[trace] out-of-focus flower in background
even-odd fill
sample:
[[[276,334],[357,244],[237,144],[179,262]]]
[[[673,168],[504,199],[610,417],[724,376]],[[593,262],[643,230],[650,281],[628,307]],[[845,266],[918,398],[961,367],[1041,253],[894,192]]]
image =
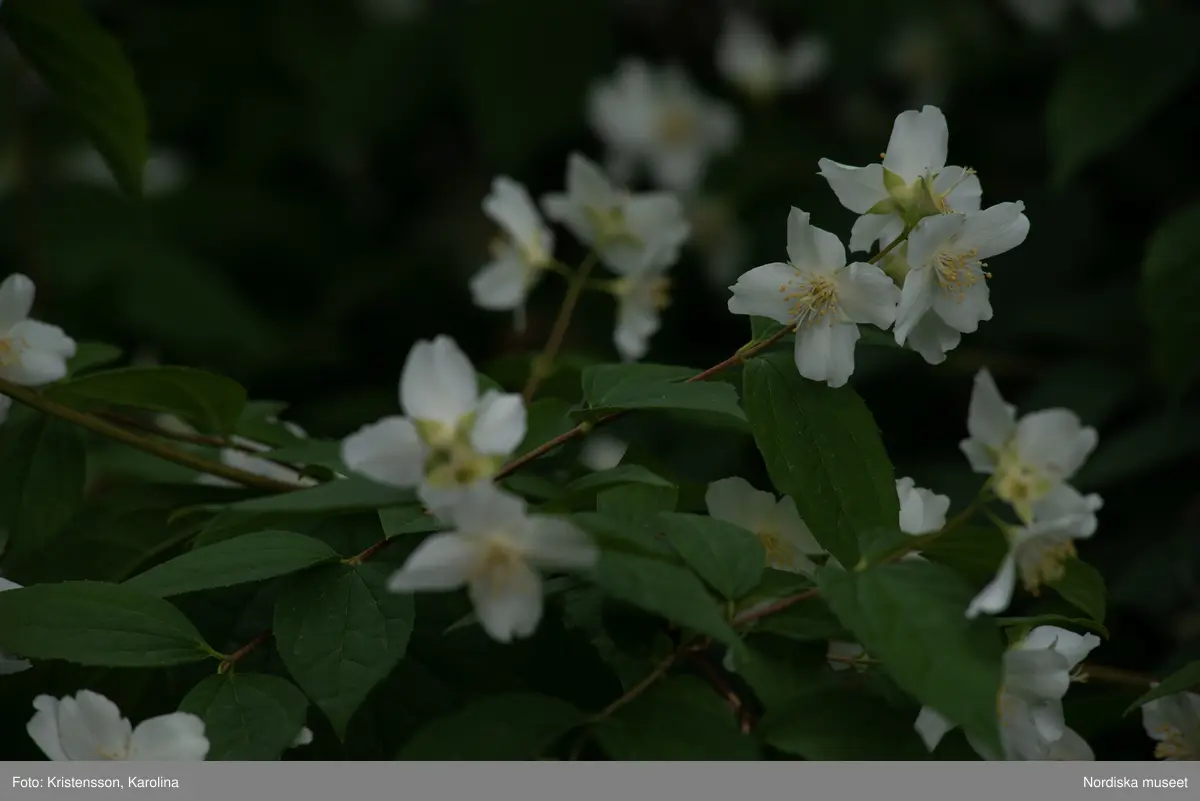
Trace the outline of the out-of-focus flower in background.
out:
[[[160,197],[175,193],[189,181],[190,173],[186,160],[182,155],[170,149],[161,148],[152,152],[146,161],[143,173],[143,192],[148,197]],[[117,184],[103,158],[94,148],[84,145],[67,152],[61,160],[62,175],[67,179],[116,188]]]
[[[1120,27],[1131,21],[1137,15],[1138,7],[1137,0],[1007,0],[1009,7],[1029,26],[1037,30],[1047,31],[1059,28],[1064,22],[1073,6],[1079,5],[1097,25],[1110,29]]]
[[[742,12],[733,12],[727,18],[717,45],[716,64],[722,75],[747,95],[755,99],[768,100],[785,91],[794,91],[810,85],[824,74],[830,62],[830,47],[824,39],[816,35],[800,36],[785,48],[781,48],[777,40],[752,17]]]

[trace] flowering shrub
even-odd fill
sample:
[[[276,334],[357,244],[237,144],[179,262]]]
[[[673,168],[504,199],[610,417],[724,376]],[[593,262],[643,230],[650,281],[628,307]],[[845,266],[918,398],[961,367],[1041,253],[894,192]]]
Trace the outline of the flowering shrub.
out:
[[[1105,538],[1107,508],[1085,473],[1103,447],[1097,428],[1063,405],[1012,403],[988,363],[950,370],[1022,288],[1012,272],[1041,223],[1023,198],[991,198],[1004,177],[948,164],[955,116],[930,103],[897,112],[877,162],[857,167],[851,146],[808,165],[822,189],[855,217],[848,225],[799,205],[773,208],[762,264],[743,263],[720,289],[728,317],[742,317],[746,337],[706,370],[648,360],[671,319],[679,265],[716,215],[703,191],[710,169],[736,149],[744,126],[733,103],[712,98],[681,68],[628,57],[595,82],[580,110],[602,147],[567,152],[558,185],[537,187],[517,173],[494,175],[479,207],[498,235],[461,292],[517,332],[529,333],[534,298],[564,280],[555,319],[516,381],[491,378],[461,342],[456,320],[401,348],[394,398],[381,417],[363,416],[344,437],[313,436],[231,378],[202,368],[117,363],[118,348],[81,338],[35,310],[35,281],[14,271],[0,285],[0,525],[5,533],[0,623],[0,702],[46,759],[296,759],[311,753],[354,759],[881,759],[1092,760],[1096,752],[1070,712],[1076,684],[1124,686],[1129,697],[1105,713],[1141,715],[1148,757],[1192,759],[1200,742],[1200,662],[1146,676],[1092,658],[1109,638],[1104,578],[1077,552],[1077,543]],[[138,196],[147,149],[128,68],[114,42],[68,0],[5,0],[0,17],[20,53],[79,116],[124,191]],[[897,393],[928,375],[953,386],[928,419],[959,439],[954,489],[927,483],[890,456],[891,433],[856,389],[865,351],[908,357]],[[837,61],[829,43],[812,34],[777,41],[751,15],[733,13],[714,44],[716,69],[752,103],[769,104],[811,89]],[[700,446],[728,435],[753,448],[754,471],[730,467],[699,482],[679,478],[656,461],[653,447],[608,433],[639,415]],[[570,328],[589,293],[606,296],[610,357],[570,369]],[[95,489],[98,442],[178,469],[164,477]],[[1164,312],[1159,357],[1181,393],[1193,371],[1176,341],[1196,325]],[[1188,232],[1195,206],[1151,245],[1146,293],[1162,294],[1160,271],[1177,271],[1174,239]],[[1066,16],[1066,3],[1014,4],[1040,30]],[[1083,3],[1107,27],[1127,22],[1134,4]],[[109,68],[81,75],[63,67],[81,52]],[[1075,169],[1104,148],[1091,143],[1064,158]],[[155,699],[147,713],[126,717],[144,692]],[[955,161],[975,160],[955,143]]]

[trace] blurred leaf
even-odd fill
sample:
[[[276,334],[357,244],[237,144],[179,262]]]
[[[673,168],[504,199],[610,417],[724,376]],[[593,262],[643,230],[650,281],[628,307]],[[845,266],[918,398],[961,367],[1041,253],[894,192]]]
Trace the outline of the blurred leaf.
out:
[[[758,734],[771,746],[808,760],[827,761],[860,760],[864,761],[929,760],[931,756],[913,727],[913,716],[888,707],[869,695],[849,689],[810,686],[806,692],[787,703],[769,711],[760,723]]]
[[[800,377],[789,356],[776,355],[750,360],[744,374],[744,400],[754,435],[776,489],[792,497],[800,514],[819,542],[844,565],[853,566],[859,561],[861,547],[875,530],[894,529],[900,511],[892,468],[873,417],[861,398],[849,386],[836,389]]]
[[[480,699],[449,715],[432,720],[416,733],[403,748],[397,759],[408,761],[529,761],[539,757],[561,737],[584,721],[582,713],[570,704],[557,698],[533,693],[521,693]]]
[[[532,402],[529,406],[527,414],[527,432],[524,440],[513,456],[520,456],[574,428],[574,421],[570,418],[571,404],[556,398],[544,398]]]
[[[46,395],[59,402],[70,404],[94,404],[124,406],[177,415],[207,433],[230,434],[246,402],[246,393],[243,387],[231,379],[201,370],[182,367],[129,367],[94,373],[53,385],[46,390]]]
[[[84,496],[87,465],[87,454],[81,430],[72,424],[38,414],[21,423],[14,419],[0,430],[0,529],[7,528],[8,538],[4,552],[28,553],[39,550],[51,542],[81,506]]]
[[[59,659],[77,664],[119,667],[146,667],[174,665],[207,659],[212,653],[199,633],[183,614],[167,601],[125,586],[94,582],[77,581],[37,585],[0,593],[0,650],[36,660]]]
[[[274,676],[231,671],[222,675],[210,676],[194,687],[180,702],[179,711],[195,714],[203,720],[210,746],[207,761],[276,761],[293,742],[304,726],[308,701],[292,683]]]
[[[737,390],[724,382],[707,382],[683,383],[682,379],[689,378],[696,372],[687,368],[646,364],[620,364],[591,367],[585,370],[582,377],[583,390],[588,409],[576,416],[593,417],[619,410],[648,409],[706,413],[723,424],[744,428],[746,417],[738,403]]]
[[[142,175],[148,152],[146,113],[133,71],[117,42],[92,20],[80,5],[72,0],[7,0],[0,9],[0,24],[26,60],[31,64],[45,83],[78,118],[124,190],[131,195],[140,196],[142,192]]]
[[[322,562],[337,559],[339,555],[321,541],[299,534],[283,531],[261,531],[193,550],[157,566],[126,581],[124,585],[161,597],[165,597],[238,584],[259,581],[295,572]]]
[[[682,625],[696,630],[735,648],[740,648],[740,639],[723,617],[717,604],[698,579],[686,570],[658,560],[610,551],[602,552],[599,564],[595,569],[592,578],[606,593],[618,599],[663,616]]]
[[[1191,663],[1162,680],[1157,686],[1141,696],[1126,710],[1126,714],[1154,700],[1179,693],[1194,692],[1196,687],[1200,685],[1200,660]]]
[[[720,696],[694,677],[681,676],[661,682],[596,726],[592,732],[609,757],[617,761],[752,761],[760,758],[754,740],[740,732],[733,715]]]
[[[389,539],[396,536],[411,534],[433,533],[446,530],[451,527],[431,514],[427,514],[425,509],[419,504],[400,506],[379,510],[379,516],[381,525],[385,536]]]
[[[1114,147],[1140,127],[1184,87],[1200,62],[1200,53],[1193,45],[1197,32],[1193,10],[1181,10],[1175,13],[1145,14],[1143,18],[1110,35],[1094,37],[1066,66],[1052,88],[1047,115],[1048,136],[1056,183],[1063,185],[1082,167]],[[1138,70],[1128,70],[1128,63],[1138,63]]]
[[[1106,591],[1104,579],[1095,568],[1077,558],[1071,558],[1064,563],[1065,572],[1062,578],[1048,584],[1067,601],[1086,613],[1098,623],[1104,623],[1106,612]]]
[[[341,441],[317,440],[302,440],[297,443],[276,448],[261,455],[264,459],[298,465],[323,467],[336,472],[346,472],[346,467],[340,457]]]
[[[771,710],[807,693],[815,686],[828,684],[830,670],[827,659],[828,642],[803,643],[775,637],[761,636],[752,632],[745,642],[744,653],[735,658],[734,666],[738,675],[748,683],[766,710]]]
[[[693,571],[728,600],[737,600],[755,588],[765,568],[766,556],[762,545],[753,534],[730,523],[699,515],[675,513],[662,513],[658,518],[667,539]]]
[[[344,479],[338,479],[310,488],[258,498],[231,505],[228,509],[238,512],[324,513],[374,509],[411,504],[413,500],[413,492],[382,485],[358,476],[351,476]]]
[[[1194,312],[1200,304],[1200,202],[1182,209],[1160,224],[1148,245],[1142,266],[1141,300],[1146,319],[1154,332],[1155,361],[1160,377],[1178,394],[1194,379],[1200,366],[1200,317]]]
[[[780,611],[762,618],[753,625],[755,633],[770,634],[800,642],[827,642],[831,640],[841,640],[852,639],[845,626],[832,612],[827,602],[819,598],[815,597],[795,603]]]
[[[390,593],[386,588],[387,569],[376,565],[329,565],[294,577],[275,603],[274,630],[278,652],[294,678],[330,720],[339,737],[345,739],[348,722],[376,685],[385,678],[405,655],[414,623],[413,596]]]
[[[881,660],[889,675],[906,691],[963,727],[965,731],[999,752],[1000,742],[995,706],[1001,684],[1002,645],[998,630],[989,620],[969,620],[963,615],[974,593],[970,584],[946,567],[923,561],[901,561],[850,573],[834,568],[821,569],[817,577],[821,592],[841,621],[853,631],[866,651]]]
[[[564,495],[575,503],[584,504],[600,493],[613,488],[629,484],[641,484],[650,487],[661,487],[674,492],[675,485],[653,472],[639,465],[618,465],[617,467],[588,474],[571,482],[564,490]]]
[[[969,525],[958,527],[945,534],[937,537],[920,551],[924,557],[952,568],[974,583],[981,586],[991,581],[1008,552],[1008,543],[1002,531],[995,526],[981,525]]]
[[[68,376],[74,376],[87,371],[110,364],[121,359],[123,353],[121,349],[115,346],[99,342],[78,342],[76,349],[76,355],[67,361]]]

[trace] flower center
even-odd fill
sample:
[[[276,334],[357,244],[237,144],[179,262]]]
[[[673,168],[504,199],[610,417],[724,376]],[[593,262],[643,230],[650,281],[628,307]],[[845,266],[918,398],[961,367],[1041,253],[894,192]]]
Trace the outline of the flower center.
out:
[[[648,281],[642,281],[630,278],[624,278],[614,281],[611,286],[613,294],[619,297],[628,297],[636,293],[644,293],[653,307],[660,311],[670,306],[671,300],[670,293],[671,279],[663,277],[658,277]]]
[[[949,196],[969,177],[975,174],[975,170],[971,168],[964,168],[962,175],[955,183],[944,192],[940,193],[931,191],[935,208],[942,214],[949,214],[955,211],[949,201]]]
[[[494,591],[502,591],[513,583],[524,561],[524,557],[520,549],[510,542],[507,536],[501,533],[488,537],[480,555],[473,567],[469,577],[470,581],[485,581]]]
[[[18,348],[17,343],[12,340],[12,338],[5,336],[0,336],[0,366],[8,366],[16,363],[18,355]]]
[[[689,110],[679,106],[673,106],[665,111],[660,118],[658,129],[660,137],[665,144],[675,146],[682,145],[694,137],[697,127],[695,115]]]
[[[418,432],[429,451],[425,461],[426,479],[431,486],[445,488],[469,485],[494,475],[500,467],[500,460],[477,452],[471,445],[469,436],[474,422],[474,414],[469,414],[462,417],[454,428],[441,421],[415,420]]]
[[[940,289],[947,294],[954,297],[958,303],[964,302],[966,290],[991,275],[981,270],[986,265],[977,260],[978,250],[973,248],[965,251],[953,250],[945,250],[938,253],[934,259],[935,273]]]
[[[788,304],[788,313],[798,327],[810,326],[823,322],[828,314],[831,320],[836,319],[838,312],[837,281],[828,275],[817,275],[799,282],[781,285],[779,290]]]
[[[1170,725],[1165,725],[1157,728],[1156,733],[1162,736],[1162,741],[1157,744],[1154,754],[1156,758],[1166,760],[1193,760],[1197,755],[1194,750],[1180,730]]]
[[[766,560],[769,567],[786,570],[794,568],[796,564],[795,551],[791,546],[778,532],[770,530],[763,530],[756,533],[766,553]]]
[[[1041,586],[1061,580],[1065,573],[1065,561],[1077,555],[1073,540],[1068,540],[1036,548],[1028,557],[1022,559],[1021,568],[1022,580],[1025,587],[1032,595],[1038,595]]]
[[[585,207],[585,213],[595,228],[598,242],[609,244],[622,241],[635,245],[640,244],[640,239],[630,231],[622,206],[618,205],[609,207],[601,207],[589,206]]]
[[[1011,449],[1006,449],[999,457],[997,470],[992,479],[994,491],[1000,499],[1010,504],[1025,523],[1032,522],[1032,503],[1043,497],[1053,489],[1053,481],[1038,468],[1023,460]]]

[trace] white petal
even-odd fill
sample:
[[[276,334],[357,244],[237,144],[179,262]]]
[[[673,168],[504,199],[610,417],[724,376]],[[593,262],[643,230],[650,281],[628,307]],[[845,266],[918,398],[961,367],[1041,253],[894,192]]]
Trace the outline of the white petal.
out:
[[[1084,496],[1068,484],[1060,482],[1048,493],[1030,504],[1035,523],[1055,524],[1070,530],[1072,538],[1085,538],[1094,534],[1097,524],[1095,513],[1104,506],[1100,496],[1093,494]]]
[[[716,63],[718,69],[727,80],[740,85],[748,91],[771,92],[779,79],[777,63],[776,44],[770,35],[747,14],[735,11],[727,17],[724,28],[717,44]]]
[[[488,571],[471,583],[469,593],[482,627],[494,639],[503,643],[511,642],[515,638],[528,637],[534,632],[542,615],[543,603],[541,580],[537,573],[526,564],[517,562]]]
[[[449,521],[460,531],[467,534],[481,535],[503,530],[519,531],[526,526],[526,503],[518,496],[506,492],[489,483],[483,483],[460,493],[456,503],[448,516]]]
[[[950,245],[966,224],[967,215],[959,214],[942,214],[923,218],[911,232],[907,241],[907,260],[915,268],[931,265],[940,250]]]
[[[1095,761],[1094,752],[1088,743],[1077,732],[1065,726],[1061,737],[1050,745],[1049,749],[1048,758],[1055,761]]]
[[[639,293],[634,293],[620,299],[614,333],[614,345],[624,361],[635,361],[644,357],[649,349],[649,340],[659,329],[661,324],[657,308],[649,297],[643,296]]]
[[[966,612],[966,618],[973,619],[982,614],[997,614],[1007,609],[1011,601],[1016,581],[1016,564],[1014,556],[1011,552],[1002,562],[996,576],[971,602]]]
[[[403,593],[431,590],[449,590],[463,585],[472,573],[480,556],[482,547],[481,543],[454,533],[440,533],[428,537],[413,552],[402,567],[389,578],[387,586],[390,592]]]
[[[774,506],[773,519],[780,535],[800,554],[807,556],[812,556],[826,553],[800,515],[793,498],[786,495],[780,498]]]
[[[341,447],[341,458],[348,468],[383,484],[404,488],[415,487],[423,478],[426,450],[412,421],[396,415],[364,427],[344,440]]]
[[[950,499],[946,496],[936,494],[927,489],[915,487],[911,478],[904,478],[896,481],[897,492],[900,503],[899,528],[905,533],[916,535],[927,534],[941,529],[945,524]]]
[[[941,170],[945,165],[948,148],[948,127],[944,116],[938,108],[927,105],[921,111],[909,110],[897,115],[882,166],[900,176],[910,183],[928,172]]]
[[[977,473],[988,474],[994,473],[998,466],[997,453],[980,441],[972,439],[965,439],[960,442],[960,449],[967,458],[973,471]]]
[[[730,477],[710,483],[706,491],[705,500],[708,514],[715,519],[730,523],[752,532],[757,532],[773,515],[777,499],[772,493],[758,490],[742,477]]]
[[[962,334],[946,324],[936,314],[924,314],[906,336],[906,345],[923,357],[928,364],[935,365],[944,362],[947,353],[957,347],[961,340]]]
[[[887,244],[901,234],[903,230],[903,220],[896,214],[865,214],[857,218],[852,228],[849,243],[849,247],[852,252],[865,252],[870,250],[877,242]]]
[[[595,471],[608,470],[619,466],[630,444],[619,439],[600,433],[594,433],[585,440],[580,453],[580,461],[589,469]]]
[[[971,438],[997,450],[1005,446],[1016,431],[1015,414],[1014,409],[1005,402],[990,374],[986,369],[982,369],[975,376],[968,414],[967,427]]]
[[[650,249],[658,249],[660,260],[669,263],[676,260],[678,248],[690,237],[691,228],[680,200],[673,194],[662,192],[651,192],[633,196],[623,205],[626,221],[630,231]]]
[[[1017,648],[1007,651],[1004,656],[1004,682],[1006,691],[1034,703],[1059,700],[1064,697],[1070,686],[1070,672],[1065,658],[1054,650]]]
[[[469,359],[449,336],[441,335],[431,341],[423,340],[416,343],[409,353],[402,371],[400,389],[401,404],[408,416],[417,420],[440,422],[449,426],[456,426],[459,420],[475,408],[478,396],[478,385],[475,371]]]
[[[859,214],[865,214],[874,206],[889,197],[883,181],[883,167],[879,164],[872,164],[865,167],[851,167],[824,158],[819,161],[820,173],[826,180],[842,205]]]
[[[523,440],[527,429],[527,414],[523,399],[520,395],[502,393],[489,389],[480,401],[470,436],[471,445],[479,453],[496,456],[506,456],[512,453]]]
[[[837,270],[845,265],[846,255],[844,246],[834,234],[811,225],[808,213],[793,207],[789,214],[787,225],[787,250],[790,261],[794,266],[825,274]]]
[[[470,279],[469,288],[475,305],[486,310],[513,310],[522,305],[526,298],[530,274],[528,267],[517,252],[509,248],[503,253],[502,257],[490,262]]]
[[[1062,705],[1057,703],[1031,705],[1030,711],[1032,720],[1040,736],[1050,743],[1062,737],[1066,728]]]
[[[783,82],[785,86],[794,89],[800,88],[812,82],[823,74],[829,65],[831,52],[828,43],[817,35],[809,35],[797,40],[790,46],[783,59]]]
[[[1088,654],[1100,644],[1100,640],[1096,635],[1090,634],[1081,635],[1066,629],[1054,626],[1039,626],[1031,631],[1021,643],[1022,649],[1051,649],[1063,656],[1066,660],[1068,669],[1073,669],[1085,659]]]
[[[134,760],[151,761],[204,761],[210,745],[205,735],[205,725],[200,718],[192,714],[178,712],[151,718],[139,724],[133,731],[130,748],[130,758]]]
[[[484,199],[483,206],[485,213],[505,229],[513,239],[527,249],[545,250],[548,232],[543,225],[536,206],[524,186],[506,176],[500,176],[493,180],[491,193]]]
[[[34,320],[25,320],[17,323],[10,330],[10,335],[15,339],[23,340],[29,349],[53,355],[63,359],[72,358],[76,352],[76,343],[71,337],[67,336],[60,327]]]
[[[651,172],[657,185],[682,193],[690,193],[700,184],[708,158],[707,153],[697,147],[672,148],[659,154],[650,163]]]
[[[901,293],[893,281],[876,266],[864,263],[855,263],[838,272],[838,303],[844,319],[849,322],[870,324],[886,330],[894,322]]]
[[[1068,0],[1007,0],[1008,5],[1032,27],[1041,30],[1048,30],[1059,26],[1070,4]]]
[[[587,534],[564,519],[539,516],[531,518],[519,537],[527,559],[532,564],[551,569],[585,569],[594,565],[599,557],[599,549]]]
[[[0,676],[6,675],[10,675],[22,672],[31,668],[33,664],[27,660],[9,656],[0,650]]]
[[[927,315],[933,305],[936,287],[936,280],[932,269],[924,266],[909,271],[905,278],[898,305],[895,312],[895,325],[894,334],[897,344],[905,344],[911,332]]]
[[[980,211],[982,190],[977,174],[965,175],[966,171],[963,167],[950,166],[940,171],[933,182],[933,190],[941,195],[945,195],[945,201],[950,212],[967,213]]]
[[[568,159],[568,168],[566,182],[568,194],[575,200],[591,207],[608,207],[619,205],[621,196],[598,165],[578,153],[572,153]]]
[[[854,366],[854,348],[859,336],[857,325],[850,323],[831,323],[808,327],[796,333],[795,352],[795,362],[801,375],[811,380],[827,382],[829,386],[836,388],[846,384],[853,372]]]
[[[38,695],[32,703],[36,711],[34,715],[27,724],[26,728],[29,735],[48,758],[53,761],[67,761],[71,758],[64,752],[59,735],[58,722],[58,710],[59,700],[48,695]]]
[[[314,736],[312,730],[306,726],[303,726],[292,743],[290,747],[295,748],[305,746],[312,743]]]
[[[122,717],[119,709],[113,702],[101,695],[87,690],[82,690],[74,697],[65,697],[59,700],[57,712],[59,736],[63,751],[70,760],[127,759],[132,727],[128,720]]]
[[[1023,458],[1061,478],[1068,479],[1079,469],[1098,443],[1098,434],[1094,428],[1084,426],[1077,415],[1067,409],[1047,409],[1026,415],[1017,423],[1016,438],[1018,451]]]
[[[34,303],[36,289],[32,280],[23,274],[11,274],[0,285],[0,334],[4,333],[20,322],[27,319]]]
[[[1020,202],[1007,202],[992,206],[982,211],[967,215],[957,238],[962,247],[977,250],[975,256],[980,259],[985,259],[1007,252],[1025,242],[1029,229],[1029,219],[1023,214],[1024,204]]]
[[[914,728],[921,737],[925,745],[930,752],[934,751],[946,733],[957,727],[954,723],[931,707],[923,705],[914,724]]]
[[[977,330],[979,323],[992,319],[993,312],[990,302],[990,292],[987,282],[978,267],[966,267],[977,276],[975,283],[963,287],[955,294],[943,291],[935,294],[933,310],[946,324],[963,333],[971,333]]]
[[[787,293],[785,288],[798,279],[798,274],[794,268],[787,264],[776,262],[755,268],[741,275],[731,288],[732,296],[727,303],[730,313],[764,317],[785,325],[792,322],[789,304],[785,297]]]

